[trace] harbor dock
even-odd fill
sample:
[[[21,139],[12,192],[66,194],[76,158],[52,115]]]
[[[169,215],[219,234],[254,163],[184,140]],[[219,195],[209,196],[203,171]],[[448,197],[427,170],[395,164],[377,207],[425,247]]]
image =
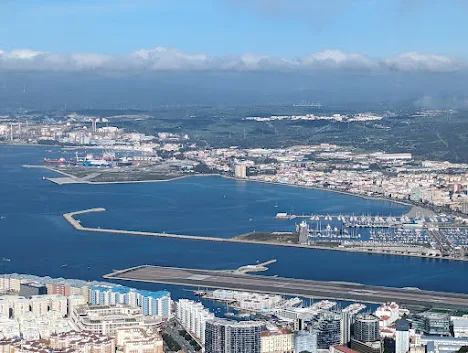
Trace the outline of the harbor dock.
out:
[[[296,296],[317,299],[329,299],[370,303],[378,303],[395,301],[401,304],[418,305],[441,308],[458,308],[468,309],[468,295],[464,294],[427,291],[410,288],[396,288],[365,285],[357,283],[308,280],[290,278],[243,274],[230,271],[208,270],[143,265],[138,267],[121,270],[105,275],[104,278],[111,280],[123,280],[178,285],[201,288],[216,288]]]
[[[154,232],[118,229],[85,227],[81,224],[80,220],[74,217],[91,212],[105,212],[106,208],[94,208],[62,214],[66,221],[78,231],[101,233],[120,234],[143,236],[158,237],[177,239],[182,239],[196,241],[202,241],[251,244],[311,249],[335,251],[356,252],[361,252],[373,254],[393,255],[404,256],[430,258],[442,258],[433,255],[430,251],[428,253],[427,248],[411,246],[402,246],[398,248],[394,247],[390,248],[367,245],[363,246],[358,245],[351,247],[332,247],[315,244],[304,244],[289,242],[280,242],[272,240],[251,240],[241,237],[225,238],[205,236],[176,234],[161,232]],[[451,260],[467,261],[468,258],[462,257],[455,257],[445,256],[444,259]]]

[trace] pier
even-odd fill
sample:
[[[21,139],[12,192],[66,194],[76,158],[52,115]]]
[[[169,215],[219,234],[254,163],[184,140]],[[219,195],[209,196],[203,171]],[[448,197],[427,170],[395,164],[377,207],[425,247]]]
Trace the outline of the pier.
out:
[[[289,214],[286,212],[278,212],[275,217],[276,219],[285,220],[293,220],[298,219],[320,222],[338,222],[347,227],[354,228],[390,228],[399,227],[408,224],[416,224],[416,220],[421,225],[425,223],[445,225],[449,224],[453,224],[452,219],[448,217],[441,217],[434,215],[430,217],[426,217],[422,215],[412,215],[412,217],[408,217],[407,215],[395,216],[390,216],[368,215],[364,214],[358,215],[346,215],[302,214]]]
[[[344,282],[318,281],[279,277],[243,274],[230,271],[204,270],[196,269],[154,266],[145,265],[117,271],[103,277],[110,280],[122,280],[155,283],[177,285],[201,288],[216,288],[296,296],[315,299],[329,299],[370,303],[379,303],[391,301],[395,301],[401,304],[418,305],[441,308],[453,308],[468,309],[468,295],[464,294],[427,291],[417,289],[384,287]]]
[[[43,165],[23,165],[24,168],[31,169],[44,169],[63,175],[60,177],[43,177],[43,179],[51,182],[58,185],[75,184],[88,183],[84,180],[76,177],[63,171],[58,168],[54,168],[49,166]]]
[[[287,247],[300,248],[335,251],[360,252],[374,254],[378,254],[432,258],[440,258],[430,253],[426,253],[427,249],[421,247],[419,252],[415,247],[402,246],[400,249],[387,249],[384,247],[380,248],[375,244],[371,246],[360,246],[359,243],[350,247],[333,247],[315,244],[304,244],[289,242],[280,242],[268,239],[264,240],[250,240],[242,237],[226,238],[203,236],[175,234],[171,233],[130,230],[103,228],[84,227],[79,220],[74,217],[91,212],[105,212],[106,208],[93,208],[84,210],[62,214],[66,221],[78,231],[101,233],[120,234],[166,238],[192,240],[193,241],[208,241],[213,242],[236,243],[252,244]],[[443,259],[452,260],[468,261],[468,258],[462,257],[455,257],[447,256]]]
[[[81,221],[74,218],[74,217],[82,214],[94,212],[103,212],[107,210],[104,208],[94,208],[90,209],[84,210],[68,213],[63,214],[63,216],[76,230],[83,231],[93,232],[110,233],[116,233],[132,235],[159,237],[175,238],[182,239],[201,240],[206,241],[234,241],[229,239],[200,236],[181,235],[175,234],[166,233],[150,232],[143,231],[123,230],[103,228],[94,228],[86,227],[82,226]]]

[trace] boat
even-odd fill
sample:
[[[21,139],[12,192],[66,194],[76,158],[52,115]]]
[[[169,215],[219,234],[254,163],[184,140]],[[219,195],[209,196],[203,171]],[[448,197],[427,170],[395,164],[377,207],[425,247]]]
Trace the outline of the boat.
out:
[[[109,162],[103,159],[87,159],[83,162],[83,166],[108,166],[110,165]]]
[[[117,166],[131,166],[132,164],[132,162],[128,160],[121,160],[117,162]]]
[[[44,163],[53,164],[65,164],[66,162],[65,158],[62,157],[58,159],[54,159],[44,158]]]

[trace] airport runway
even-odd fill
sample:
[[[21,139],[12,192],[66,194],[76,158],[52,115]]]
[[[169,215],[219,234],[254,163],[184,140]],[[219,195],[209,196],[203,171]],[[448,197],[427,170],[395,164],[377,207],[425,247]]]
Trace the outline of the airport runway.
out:
[[[468,295],[464,294],[426,291],[415,289],[396,288],[364,285],[355,283],[318,281],[257,275],[239,274],[226,271],[204,270],[183,268],[150,266],[146,265],[114,272],[105,276],[103,278],[178,285],[202,288],[217,288],[248,291],[280,294],[305,297],[310,298],[344,300],[371,303],[380,303],[392,301],[402,304],[420,305],[444,308],[468,308]]]

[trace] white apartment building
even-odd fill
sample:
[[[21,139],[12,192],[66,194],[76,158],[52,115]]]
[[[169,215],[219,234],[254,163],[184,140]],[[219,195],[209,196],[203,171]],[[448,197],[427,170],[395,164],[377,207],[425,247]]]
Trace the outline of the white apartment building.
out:
[[[65,296],[57,295],[40,295],[36,296],[32,296],[30,299],[18,296],[0,296],[0,317],[5,318],[14,317],[12,318],[17,318],[27,313],[32,312],[35,317],[41,317],[45,315],[50,311],[59,313],[61,317],[67,316],[68,306],[67,299]]]
[[[234,173],[236,178],[246,178],[246,165],[244,164],[237,164],[236,166],[235,164]]]
[[[214,314],[204,307],[201,303],[190,300],[184,299],[180,299],[177,303],[177,318],[180,320],[181,324],[204,344],[205,342],[205,335],[206,321],[211,320],[215,318]]]
[[[23,297],[16,297],[16,298],[12,300],[8,300],[10,307],[12,310],[12,316],[15,318],[19,317],[24,314],[30,311],[30,299],[27,299]]]
[[[53,350],[73,350],[77,353],[115,353],[115,342],[113,338],[101,335],[94,334],[87,332],[80,332],[73,331],[65,333],[58,334],[50,336],[50,348]]]
[[[19,292],[21,281],[25,281],[18,278],[13,278],[9,276],[2,275],[0,278],[0,292],[9,292],[13,291],[15,292]]]
[[[379,325],[381,329],[387,327],[388,327],[395,323],[395,321],[399,319],[400,315],[400,310],[399,305],[393,302],[391,303],[387,303],[380,305],[377,309],[374,314],[379,318]]]
[[[9,318],[10,315],[10,311],[9,302],[7,298],[8,297],[0,297],[0,318]]]
[[[161,336],[156,332],[150,330],[146,330],[139,328],[132,328],[128,329],[120,329],[116,330],[115,336],[115,340],[118,352],[129,353],[163,353],[163,341]]]
[[[277,331],[265,331],[261,333],[261,353],[279,353],[294,352],[294,335],[291,330],[285,329],[280,329]]]
[[[67,308],[67,315],[70,317],[74,308],[81,305],[85,305],[87,303],[87,299],[82,295],[70,295],[67,299],[68,303]]]
[[[126,305],[109,306],[97,305],[90,306],[88,305],[74,307],[71,318],[75,324],[80,330],[105,335],[114,335],[117,329],[140,328],[149,329],[157,327],[162,322],[160,317],[152,316],[144,316],[140,308],[133,308]]]
[[[468,317],[453,317],[451,318],[453,325],[454,337],[459,338],[468,338]]]
[[[49,311],[41,317],[37,317],[30,311],[12,319],[4,318],[0,318],[0,338],[9,339],[22,336],[26,340],[30,340],[48,339],[53,334],[68,332],[74,330],[70,319],[62,318],[61,313]]]

